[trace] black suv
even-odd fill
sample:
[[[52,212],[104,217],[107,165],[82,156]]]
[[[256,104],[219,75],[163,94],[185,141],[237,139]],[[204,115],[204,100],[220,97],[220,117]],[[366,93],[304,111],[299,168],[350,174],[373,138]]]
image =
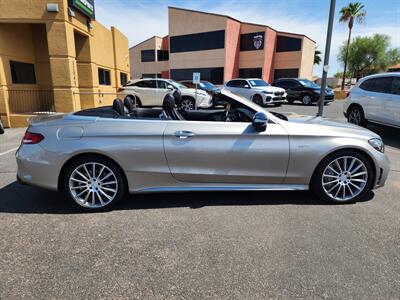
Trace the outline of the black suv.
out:
[[[280,78],[273,81],[272,85],[275,86],[280,87],[285,89],[287,93],[287,100],[290,104],[297,100],[301,101],[304,105],[310,105],[315,102],[319,101],[321,87],[315,83],[307,79],[284,78]],[[334,95],[333,91],[327,87],[325,97],[325,103],[329,102],[334,100]]]

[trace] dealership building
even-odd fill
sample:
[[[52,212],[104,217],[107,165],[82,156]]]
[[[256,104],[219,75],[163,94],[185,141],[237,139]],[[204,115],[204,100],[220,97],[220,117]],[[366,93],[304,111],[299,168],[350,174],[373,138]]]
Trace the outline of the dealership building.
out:
[[[315,42],[305,35],[278,31],[266,25],[243,22],[228,16],[185,9],[169,7],[168,12],[169,34],[164,37],[154,36],[134,46],[129,49],[131,78],[157,77],[170,78],[177,80],[192,79],[192,72],[201,72],[201,79],[210,81],[216,84],[220,84],[233,78],[242,77],[253,77],[262,78],[268,82],[280,77],[299,77],[311,79],[314,59]]]
[[[118,87],[125,83],[129,77],[129,58],[128,39],[117,29],[113,27],[109,30],[95,20],[95,9],[94,0],[15,0],[11,1],[0,1],[0,114],[3,124],[7,127],[25,126],[30,115],[53,112],[68,112],[91,107],[110,104],[115,97]]]

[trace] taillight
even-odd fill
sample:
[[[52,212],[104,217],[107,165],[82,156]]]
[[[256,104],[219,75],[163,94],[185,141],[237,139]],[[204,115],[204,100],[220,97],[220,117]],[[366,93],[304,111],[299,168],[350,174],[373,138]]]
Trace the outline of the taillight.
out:
[[[22,144],[36,144],[40,142],[44,139],[44,136],[40,134],[36,133],[31,133],[33,132],[26,131],[24,136],[22,140]]]

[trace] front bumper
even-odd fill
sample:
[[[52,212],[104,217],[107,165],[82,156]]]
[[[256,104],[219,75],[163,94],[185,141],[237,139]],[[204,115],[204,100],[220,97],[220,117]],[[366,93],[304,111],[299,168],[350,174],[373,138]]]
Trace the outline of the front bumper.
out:
[[[263,103],[266,104],[282,103],[286,102],[287,94],[285,93],[281,95],[275,95],[265,94],[263,97]]]
[[[376,174],[374,183],[373,188],[374,189],[384,186],[388,176],[390,169],[390,161],[387,155],[383,153],[379,153],[375,155],[374,154],[375,166],[376,171],[375,174]]]

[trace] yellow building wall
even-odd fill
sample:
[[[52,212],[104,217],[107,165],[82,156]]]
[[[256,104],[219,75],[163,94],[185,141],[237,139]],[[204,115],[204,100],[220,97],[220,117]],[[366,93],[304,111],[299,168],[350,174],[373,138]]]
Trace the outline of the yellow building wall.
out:
[[[97,21],[92,20],[93,29],[89,29],[87,23],[87,17],[76,11],[74,17],[68,16],[68,0],[14,0],[11,5],[9,1],[0,1],[0,115],[5,125],[9,127],[8,89],[28,89],[53,90],[55,107],[56,111],[67,112],[89,107],[108,104],[115,98],[117,89],[120,85],[120,73],[124,71],[129,79],[129,63],[128,40],[117,28],[107,29]],[[36,85],[12,85],[9,63],[9,59],[35,64]],[[98,66],[110,70],[111,86],[99,85],[98,74]],[[77,55],[76,45],[79,49],[79,41],[75,41],[77,35],[85,39],[83,55]],[[49,2],[59,4],[59,13],[47,12],[46,6]],[[100,95],[94,93],[106,93],[110,95]]]
[[[301,66],[299,72],[299,77],[303,78],[312,79],[313,71],[314,60],[315,50],[316,46],[315,43],[306,37],[303,37],[302,48]]]

